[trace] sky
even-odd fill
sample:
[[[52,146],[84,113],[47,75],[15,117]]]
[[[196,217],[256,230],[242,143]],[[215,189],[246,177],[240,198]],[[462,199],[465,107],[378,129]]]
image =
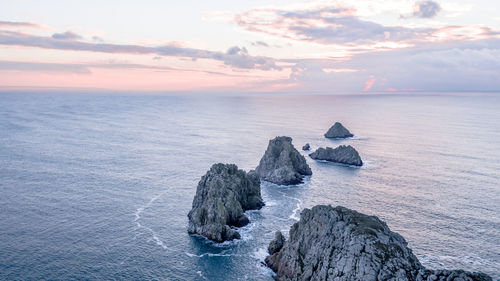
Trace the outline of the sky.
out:
[[[427,0],[421,1],[395,0],[308,1],[278,0],[228,1],[224,0],[206,1],[185,0],[181,1],[139,1],[15,0],[0,0],[0,90],[67,90],[157,92],[297,92],[301,93],[392,92],[461,92],[500,91],[500,0]]]

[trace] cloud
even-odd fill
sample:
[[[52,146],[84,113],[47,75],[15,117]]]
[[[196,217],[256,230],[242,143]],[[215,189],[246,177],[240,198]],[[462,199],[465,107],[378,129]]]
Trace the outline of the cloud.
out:
[[[226,52],[221,52],[170,45],[158,46],[157,47],[140,45],[122,44],[92,43],[74,40],[60,40],[63,39],[77,38],[74,35],[65,33],[67,35],[62,36],[48,37],[32,35],[24,33],[0,30],[0,45],[11,45],[52,49],[76,51],[84,51],[108,53],[148,54],[154,54],[159,56],[182,57],[187,57],[193,59],[210,59],[220,61],[229,66],[237,68],[269,70],[281,70],[281,67],[277,65],[275,60],[271,58],[262,56],[251,56],[245,48],[236,47],[232,47]]]
[[[417,27],[391,26],[383,25],[373,21],[363,20],[356,16],[356,10],[344,7],[333,7],[323,6],[308,9],[294,10],[272,9],[255,9],[239,14],[235,18],[235,22],[242,27],[250,31],[298,41],[313,42],[328,45],[338,45],[350,47],[358,47],[370,50],[404,48],[421,42],[430,41],[461,40],[475,40],[498,36],[498,33],[484,26],[445,26],[429,28]],[[414,13],[409,17],[434,17],[441,9],[440,5],[432,1],[423,1],[416,4]]]
[[[269,44],[265,43],[267,42],[259,41],[254,41],[256,42],[251,42],[252,47],[253,46],[268,47],[269,47]]]
[[[22,22],[4,21],[0,21],[0,27],[17,27],[36,28],[40,28],[43,26],[34,23],[26,22]]]
[[[52,36],[53,39],[64,40],[78,40],[83,38],[79,35],[70,31],[67,31],[63,33],[54,33]]]
[[[430,1],[420,1],[416,3],[415,4],[414,8],[413,17],[424,18],[431,18],[437,15],[437,13],[441,11],[441,6],[436,2],[432,1],[428,0]]]
[[[55,72],[79,74],[88,74],[92,73],[91,69],[135,69],[150,70],[158,72],[195,72],[230,77],[243,77],[248,78],[257,76],[251,75],[230,74],[221,72],[195,69],[177,68],[166,66],[161,66],[138,64],[122,62],[116,62],[112,60],[107,62],[74,64],[70,63],[57,63],[35,62],[13,61],[0,61],[0,70],[15,71],[51,72]]]
[[[324,91],[359,92],[364,90],[375,91],[384,91],[388,89],[401,89],[425,91],[498,91],[500,87],[499,73],[500,65],[500,39],[487,39],[476,41],[454,42],[439,44],[431,44],[412,48],[359,54],[346,61],[303,60],[297,63],[287,81],[277,81],[277,83],[286,83],[295,85],[296,91]],[[327,68],[354,69],[363,69],[363,71],[353,72],[327,72]]]
[[[223,61],[227,65],[239,68],[246,69],[253,69],[258,68],[264,70],[273,70],[271,69],[281,70],[281,68],[275,64],[274,60],[268,59],[264,57],[253,57],[249,55],[247,49],[238,47],[239,46],[235,46],[228,49],[225,54],[220,53],[214,54],[214,58]]]
[[[338,7],[334,8],[330,7],[320,7],[315,9],[305,10],[297,10],[261,9],[251,10],[236,16],[236,23],[250,31],[259,32],[290,39],[328,44],[367,43],[385,41],[402,41],[409,40],[429,35],[432,30],[423,28],[409,28],[398,26],[385,26],[374,22],[362,20],[355,16],[355,10],[348,8]]]
[[[368,79],[365,83],[365,87],[364,85],[363,91],[368,91],[372,88],[376,81],[376,78],[372,78]]]
[[[104,41],[101,37],[97,36],[92,36],[92,41],[99,43],[103,43]]]

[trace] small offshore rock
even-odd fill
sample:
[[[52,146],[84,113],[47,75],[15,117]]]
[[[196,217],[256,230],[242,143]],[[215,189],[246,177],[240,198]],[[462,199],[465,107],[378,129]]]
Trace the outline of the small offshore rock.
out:
[[[292,143],[292,138],[285,136],[281,136],[270,140],[267,148],[256,169],[257,174],[264,180],[277,184],[284,185],[289,185],[301,183],[304,175],[312,175],[312,172],[305,159],[295,148]]]
[[[278,230],[275,234],[275,238],[271,241],[268,247],[268,251],[270,255],[271,255],[281,250],[285,242],[285,238],[281,232],[279,231]]]
[[[359,154],[352,146],[348,145],[341,145],[334,149],[330,147],[323,148],[319,148],[314,152],[308,155],[313,159],[318,160],[322,160],[339,163],[350,165],[360,166],[364,165]]]
[[[247,210],[259,209],[265,205],[261,197],[260,186],[260,179],[254,170],[247,173],[233,164],[224,164],[220,163],[213,165],[207,173],[203,176],[198,184],[196,194],[193,200],[192,208],[188,215],[189,220],[188,231],[191,234],[200,234],[211,240],[218,242],[222,242],[227,240],[240,239],[240,234],[232,227],[240,227],[249,223],[249,220],[243,212]]]
[[[302,150],[306,151],[310,150],[310,146],[309,143],[306,143],[302,148]]]
[[[344,138],[353,137],[353,133],[352,135],[341,123],[337,122],[323,135],[327,138]]]
[[[272,254],[265,259],[266,264],[276,273],[275,279],[282,281],[315,280],[338,281],[362,280],[391,281],[416,281],[445,280],[492,281],[492,278],[482,273],[473,273],[460,270],[430,270],[423,267],[402,236],[390,230],[387,225],[377,217],[365,215],[341,206],[335,207],[319,205],[309,209],[304,209],[301,214],[300,220],[290,228],[289,239],[285,241],[281,249]],[[274,239],[270,246],[275,244]]]

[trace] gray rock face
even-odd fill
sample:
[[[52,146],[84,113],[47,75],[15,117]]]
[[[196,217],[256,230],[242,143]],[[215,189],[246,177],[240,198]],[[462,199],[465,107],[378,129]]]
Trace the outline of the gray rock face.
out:
[[[242,227],[250,222],[243,212],[247,210],[259,209],[264,205],[260,191],[260,180],[257,174],[253,170],[247,173],[233,164],[223,164],[219,163],[213,165],[209,171],[203,176],[198,184],[196,194],[193,200],[192,208],[188,215],[189,221],[188,232],[191,234],[199,234],[204,236],[211,240],[218,242],[222,242],[228,240],[239,239],[240,235],[233,227]]]
[[[357,166],[362,166],[363,164],[358,152],[350,145],[346,146],[342,145],[334,149],[330,147],[323,148],[319,148],[314,152],[308,155],[313,159],[318,160],[323,160]]]
[[[309,150],[310,150],[310,146],[309,143],[306,143],[302,148],[302,150],[306,151]]]
[[[268,251],[271,255],[281,250],[285,242],[285,238],[280,231],[277,231],[275,234],[275,238],[271,241],[268,247]]]
[[[323,135],[327,138],[344,138],[353,137],[353,133],[352,135],[341,123],[337,122]]]
[[[294,147],[292,143],[292,138],[284,136],[280,136],[270,140],[267,148],[256,170],[257,174],[264,180],[277,184],[284,185],[288,185],[301,183],[304,175],[312,175],[312,172],[305,159]]]
[[[278,275],[274,278],[282,281],[295,280],[317,280],[340,281],[361,280],[408,281],[453,280],[492,281],[491,277],[481,273],[472,273],[459,270],[433,270],[425,269],[407,246],[405,239],[398,234],[391,231],[387,225],[375,216],[368,216],[346,208],[319,205],[309,209],[305,209],[301,214],[300,220],[291,227],[289,240],[285,242],[281,249],[266,258],[266,264],[272,268]]]

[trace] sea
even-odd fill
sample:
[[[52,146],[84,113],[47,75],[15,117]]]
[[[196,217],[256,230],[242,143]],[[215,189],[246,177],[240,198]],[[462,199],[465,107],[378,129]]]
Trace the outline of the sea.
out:
[[[320,204],[340,205],[383,219],[393,231],[401,234],[424,266],[434,269],[461,269],[486,273],[500,280],[500,93],[425,93],[328,95],[324,94],[212,94],[208,93],[190,94],[50,92],[0,92],[0,280],[273,280],[271,271],[263,264],[268,244],[278,229],[287,235],[291,225],[299,219],[301,210]],[[247,171],[256,168],[270,140],[277,136],[291,136],[296,147],[305,157],[314,174],[298,185],[281,186],[262,181],[261,192],[266,205],[260,210],[246,212],[252,223],[239,229],[242,239],[218,244],[187,233],[188,215],[200,179],[214,163],[232,163]],[[357,149],[364,163],[360,168],[312,160],[301,147],[308,142],[312,149],[350,144]],[[323,135],[338,120],[356,136],[343,140],[326,139]]]

